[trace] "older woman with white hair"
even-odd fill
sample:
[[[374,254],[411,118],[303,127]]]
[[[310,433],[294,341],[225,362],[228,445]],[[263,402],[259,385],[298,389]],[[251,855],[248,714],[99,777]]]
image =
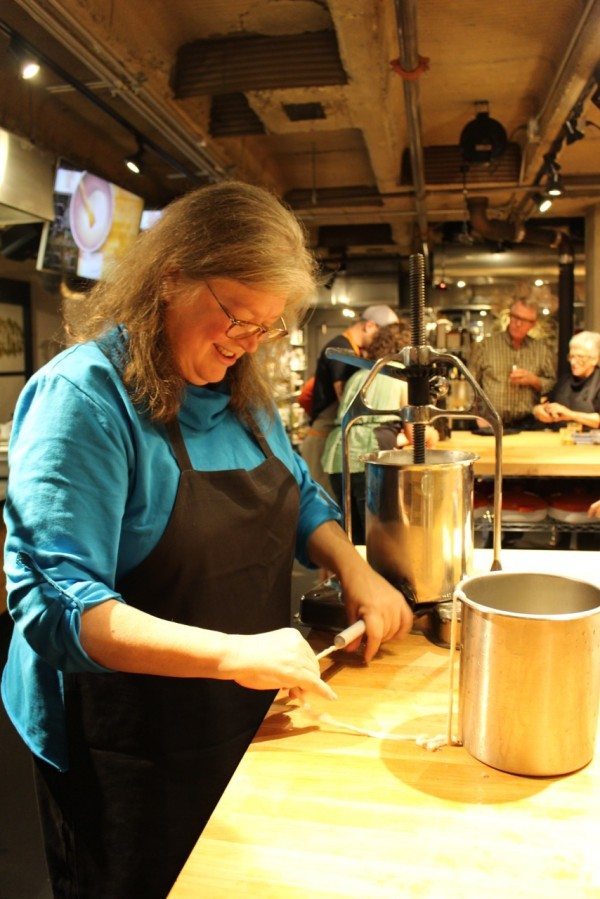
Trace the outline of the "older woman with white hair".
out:
[[[590,428],[600,428],[600,334],[590,331],[581,331],[570,339],[568,359],[570,364],[571,372],[562,376],[542,403],[535,406],[532,412],[538,420],[548,424],[572,421]]]

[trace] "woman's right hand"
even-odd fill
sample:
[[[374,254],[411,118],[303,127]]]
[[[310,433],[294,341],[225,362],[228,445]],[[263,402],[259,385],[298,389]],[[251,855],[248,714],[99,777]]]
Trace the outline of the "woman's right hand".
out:
[[[219,667],[220,674],[234,680],[242,686],[254,689],[283,689],[316,693],[331,701],[337,698],[335,692],[321,679],[319,663],[311,647],[298,631],[293,628],[282,628],[274,631],[252,635],[227,635],[225,653]]]

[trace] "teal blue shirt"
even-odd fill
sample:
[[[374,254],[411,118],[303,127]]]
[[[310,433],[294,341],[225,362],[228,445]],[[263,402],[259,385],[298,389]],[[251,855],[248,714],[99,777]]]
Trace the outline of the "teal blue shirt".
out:
[[[115,589],[115,584],[148,556],[163,534],[174,504],[180,473],[164,427],[137,413],[116,369],[97,343],[91,342],[65,350],[36,373],[23,390],[15,411],[9,449],[9,477],[4,516],[7,528],[5,555],[9,612],[16,622],[2,681],[2,696],[9,716],[32,752],[64,771],[68,766],[62,695],[62,672],[106,670],[86,654],[79,640],[81,612],[112,597],[127,602]],[[199,470],[252,469],[265,460],[260,448],[229,407],[229,396],[224,383],[213,388],[188,386],[178,419],[193,467]],[[296,540],[296,558],[308,567],[307,540],[314,529],[327,520],[340,520],[339,510],[310,476],[303,460],[294,452],[278,415],[273,422],[260,413],[256,418],[274,454],[284,463],[300,487],[300,514]],[[117,353],[121,339],[115,330],[105,344],[108,352]]]

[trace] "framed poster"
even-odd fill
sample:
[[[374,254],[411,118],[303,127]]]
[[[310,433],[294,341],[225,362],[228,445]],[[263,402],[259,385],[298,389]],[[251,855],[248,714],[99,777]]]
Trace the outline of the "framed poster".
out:
[[[32,351],[30,297],[29,283],[0,279],[0,424],[9,421],[12,417],[17,398],[25,383],[32,373]]]

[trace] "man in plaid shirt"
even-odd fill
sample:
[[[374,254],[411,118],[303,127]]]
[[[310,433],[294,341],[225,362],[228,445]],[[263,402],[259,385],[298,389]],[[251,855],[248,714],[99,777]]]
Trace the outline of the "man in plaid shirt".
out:
[[[532,338],[528,335],[538,320],[538,306],[535,301],[527,299],[515,299],[510,308],[507,329],[472,345],[469,367],[474,377],[483,389],[505,425],[523,428],[539,426],[532,413],[533,407],[550,391],[556,380],[557,359],[545,340]]]

